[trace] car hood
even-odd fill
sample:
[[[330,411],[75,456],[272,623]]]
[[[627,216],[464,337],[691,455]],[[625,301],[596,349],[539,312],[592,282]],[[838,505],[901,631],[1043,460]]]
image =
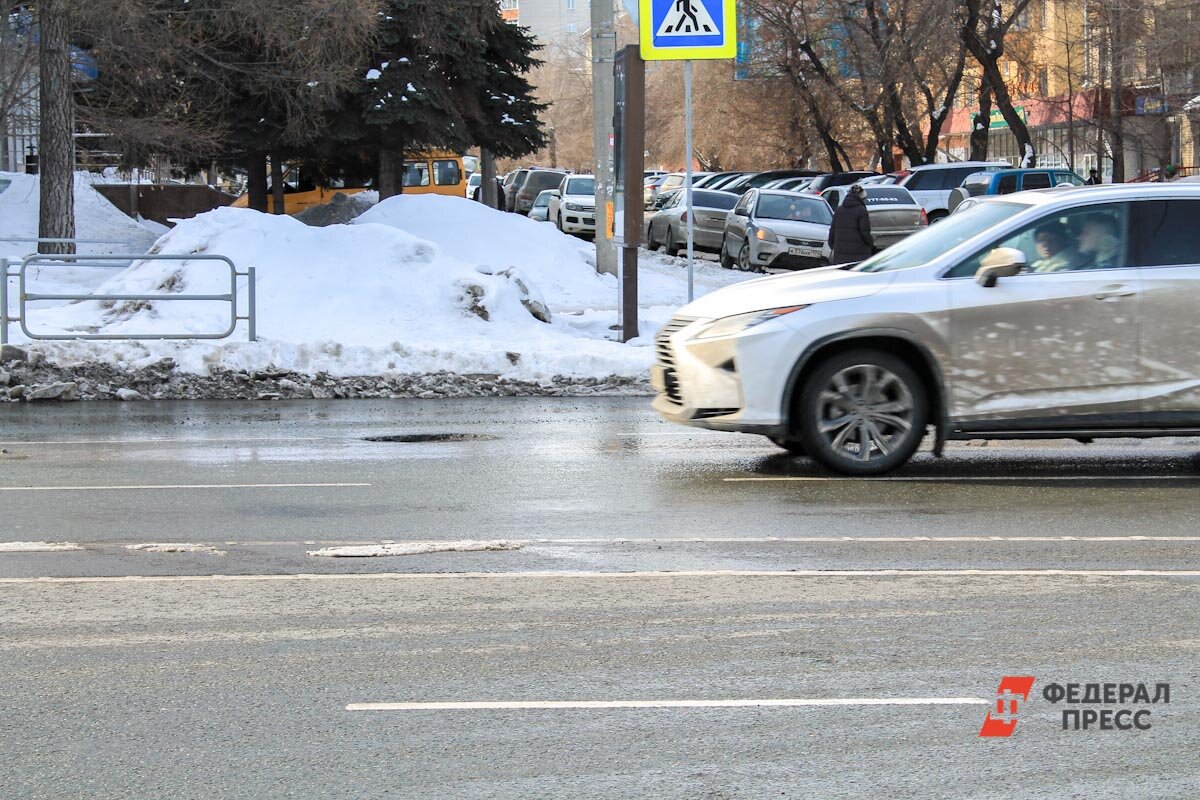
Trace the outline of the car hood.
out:
[[[766,309],[850,299],[869,296],[879,292],[895,280],[896,272],[892,271],[873,273],[854,272],[832,267],[795,272],[734,284],[706,295],[679,309],[678,316],[712,319]]]
[[[595,207],[595,199],[593,195],[569,195],[562,195],[562,202],[569,202],[581,205],[585,205],[591,207]]]
[[[829,225],[820,223],[798,221],[767,219],[756,219],[754,225],[769,230],[781,236],[808,239],[819,239],[823,241],[828,237]]]

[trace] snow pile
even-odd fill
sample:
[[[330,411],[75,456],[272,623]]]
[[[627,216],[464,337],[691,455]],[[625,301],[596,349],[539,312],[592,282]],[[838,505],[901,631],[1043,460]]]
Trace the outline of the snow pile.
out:
[[[86,173],[76,173],[74,191],[76,226],[76,238],[84,240],[101,240],[118,242],[120,244],[84,245],[80,247],[80,253],[103,254],[132,252],[143,253],[152,245],[157,236],[119,210],[92,187]],[[0,195],[0,238],[30,238],[38,235],[39,181],[37,176],[20,173],[0,172]],[[35,244],[26,242],[14,243],[0,241],[0,255],[12,258],[27,255],[37,249]]]
[[[496,270],[517,268],[537,285],[556,311],[577,310],[615,305],[617,283],[613,277],[600,275],[595,272],[594,246],[582,240],[562,234],[554,226],[517,215],[498,212],[480,203],[458,197],[431,195],[400,195],[385,200],[354,219],[354,225],[380,224],[399,229],[435,243],[446,254],[463,261]]]
[[[641,337],[628,344],[616,343],[617,280],[595,272],[592,245],[537,222],[459,198],[425,195],[391,197],[348,224],[312,227],[294,218],[226,207],[181,222],[155,244],[151,254],[184,256],[180,261],[139,261],[95,287],[95,294],[217,295],[229,292],[229,269],[224,263],[186,257],[205,254],[228,255],[241,270],[256,268],[258,342],[249,342],[244,321],[224,340],[73,342],[35,345],[54,363],[66,367],[98,362],[131,372],[171,359],[179,374],[214,375],[218,371],[284,371],[313,376],[351,377],[449,373],[545,383],[555,378],[644,378],[653,359],[652,335],[687,299],[685,261],[643,253],[639,278]],[[230,325],[227,301],[94,301],[71,303],[44,302],[30,313],[30,328],[40,333],[202,335],[222,332]],[[700,260],[696,268],[696,296],[749,277]],[[53,267],[32,280],[31,291],[38,291],[62,269]],[[241,278],[237,293],[239,314],[248,308],[247,280]]]

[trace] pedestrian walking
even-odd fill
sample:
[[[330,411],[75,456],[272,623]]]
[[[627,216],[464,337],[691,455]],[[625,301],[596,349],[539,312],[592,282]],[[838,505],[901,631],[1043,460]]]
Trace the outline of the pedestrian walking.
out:
[[[834,213],[829,235],[828,243],[832,251],[831,264],[844,264],[861,262],[874,254],[874,245],[869,216],[865,201],[865,188],[856,184],[850,188],[846,198]]]

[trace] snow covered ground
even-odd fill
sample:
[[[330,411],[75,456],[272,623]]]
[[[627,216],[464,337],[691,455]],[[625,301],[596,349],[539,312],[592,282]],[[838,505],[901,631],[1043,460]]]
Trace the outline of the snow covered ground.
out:
[[[241,268],[256,268],[258,342],[248,342],[244,323],[226,340],[41,342],[30,345],[55,363],[100,362],[132,370],[171,357],[183,373],[206,374],[215,367],[252,371],[266,368],[341,376],[426,373],[493,374],[520,380],[544,380],[554,377],[644,376],[653,358],[652,335],[686,299],[685,260],[642,252],[639,277],[641,338],[627,344],[616,343],[617,281],[595,272],[592,244],[559,233],[553,226],[493,210],[459,197],[396,196],[371,208],[351,224],[312,228],[290,217],[225,207],[182,222],[152,245],[152,254],[226,254]],[[193,335],[225,329],[229,314],[227,303],[88,301],[37,309],[29,317],[36,332],[177,333]],[[72,270],[44,269],[30,290],[90,286],[99,294],[217,294],[228,290],[229,270],[220,263],[197,260],[166,262],[145,260],[119,272],[81,278]],[[80,237],[137,236],[144,249],[151,235],[84,184],[80,185]],[[36,179],[21,176],[0,195],[0,213],[8,226],[8,209],[36,228]],[[707,261],[697,261],[696,295],[748,278]],[[244,310],[247,297],[245,279],[239,281],[239,303]]]

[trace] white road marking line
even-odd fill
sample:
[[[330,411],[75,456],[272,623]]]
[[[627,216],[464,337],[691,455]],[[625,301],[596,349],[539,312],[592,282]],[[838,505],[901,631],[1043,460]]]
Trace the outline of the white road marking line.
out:
[[[15,542],[0,542],[0,553],[56,552],[80,551],[84,549],[77,544],[69,542],[19,541]]]
[[[530,544],[588,544],[743,543],[903,543],[924,542],[947,543],[1024,542],[1200,542],[1200,536],[1133,536],[874,536],[870,537],[850,536],[828,537],[696,537],[636,538],[567,538],[555,539],[543,538],[528,540]]]
[[[226,551],[221,550],[211,545],[195,543],[139,543],[124,546],[127,550],[155,553],[199,553],[222,556],[227,555]]]
[[[782,698],[703,700],[627,700],[605,701],[475,701],[453,702],[381,702],[353,703],[346,706],[346,711],[415,711],[438,710],[512,710],[609,709],[698,708],[893,706],[962,705],[986,705],[993,701],[979,698],[939,698],[900,697],[896,698]]]
[[[1158,570],[980,569],[907,570],[894,569],[872,570],[706,570],[604,572],[600,571],[450,572],[424,573],[356,573],[348,574],[328,573],[143,576],[119,576],[0,578],[0,585],[23,584],[241,582],[268,581],[338,581],[480,579],[603,579],[745,577],[782,578],[968,577],[1025,577],[1200,578],[1200,570]]]
[[[1200,475],[1178,474],[1180,475],[1125,475],[1049,476],[962,476],[958,477],[916,476],[891,476],[869,477],[834,476],[774,476],[728,477],[721,479],[725,482],[937,482],[946,483],[1002,481],[1026,481],[1030,482],[1051,481],[1141,481],[1200,480]]]
[[[322,441],[330,437],[263,437],[257,438],[235,437],[197,437],[193,438],[154,438],[99,440],[40,440],[10,441],[0,442],[0,445],[87,445],[97,444],[112,445],[130,444],[197,443],[214,443],[240,442],[250,443],[271,442]]]
[[[14,492],[31,491],[107,491],[130,490],[174,490],[197,489],[233,489],[256,488],[326,488],[371,487],[371,483],[265,483],[261,484],[187,484],[139,485],[79,486],[62,486],[0,487],[0,491]]]
[[[451,552],[509,551],[521,549],[525,543],[511,540],[457,540],[455,541],[425,541],[391,542],[353,546],[330,547],[306,552],[309,557],[349,558],[401,556]]]

